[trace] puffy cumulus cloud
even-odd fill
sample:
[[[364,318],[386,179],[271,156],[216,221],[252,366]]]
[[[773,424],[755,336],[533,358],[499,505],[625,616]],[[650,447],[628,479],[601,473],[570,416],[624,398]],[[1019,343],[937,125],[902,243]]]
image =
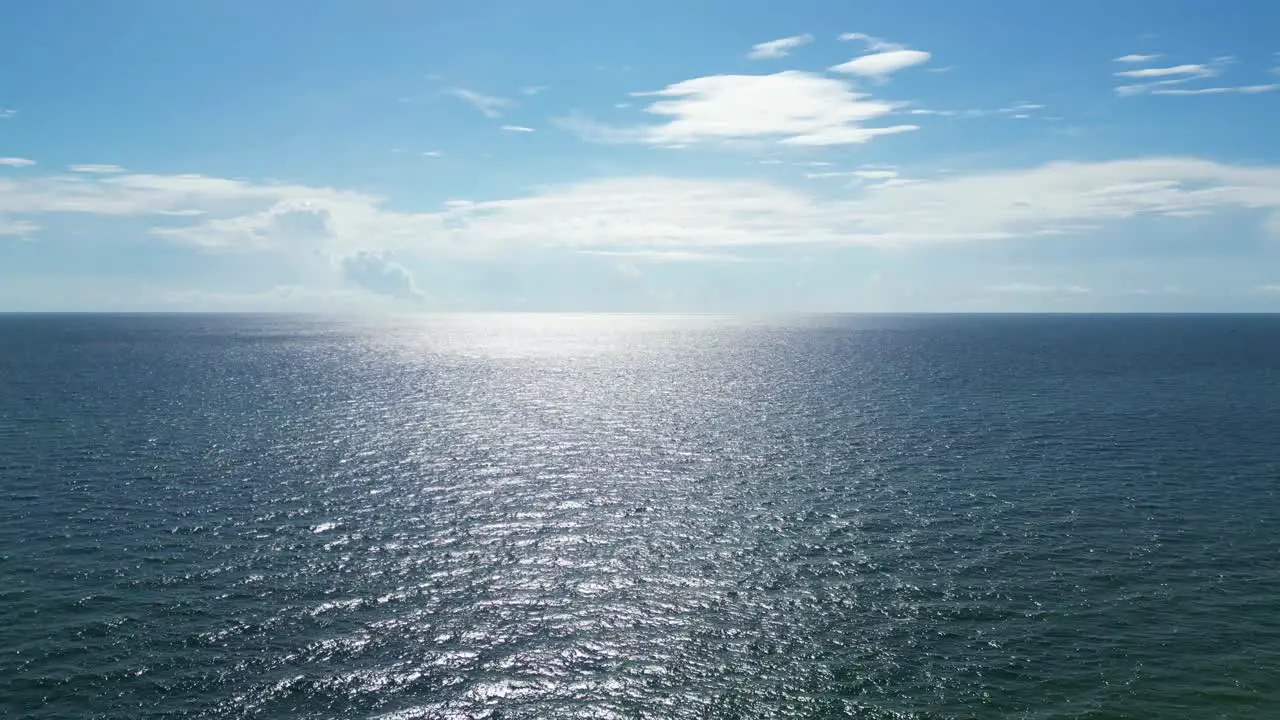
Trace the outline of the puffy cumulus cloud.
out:
[[[721,75],[700,77],[676,83],[658,91],[639,93],[635,96],[660,98],[647,106],[644,111],[669,119],[664,124],[614,129],[579,118],[561,119],[560,124],[590,140],[609,142],[639,142],[675,147],[710,141],[769,141],[789,145],[812,146],[862,143],[877,137],[919,129],[917,125],[866,126],[870,122],[894,112],[901,104],[873,99],[841,80],[803,71],[787,71],[766,75]]]
[[[337,264],[344,278],[353,284],[366,290],[395,299],[417,303],[425,300],[425,295],[419,291],[412,275],[405,267],[395,262],[385,254],[380,252],[363,250],[337,259]]]
[[[227,218],[216,218],[200,224],[176,227],[154,228],[152,234],[166,239],[210,249],[244,251],[261,250],[281,246],[306,244],[317,248],[330,238],[329,210],[310,201],[302,200],[284,200],[261,211]]]

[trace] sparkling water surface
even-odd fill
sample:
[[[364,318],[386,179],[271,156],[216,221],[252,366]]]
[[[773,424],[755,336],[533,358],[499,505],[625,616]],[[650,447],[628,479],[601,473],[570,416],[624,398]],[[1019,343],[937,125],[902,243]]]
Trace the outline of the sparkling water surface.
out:
[[[777,318],[483,315],[366,321],[274,316],[0,316],[0,715],[35,718],[1276,718],[1280,711],[1280,321],[1278,316],[950,316]]]

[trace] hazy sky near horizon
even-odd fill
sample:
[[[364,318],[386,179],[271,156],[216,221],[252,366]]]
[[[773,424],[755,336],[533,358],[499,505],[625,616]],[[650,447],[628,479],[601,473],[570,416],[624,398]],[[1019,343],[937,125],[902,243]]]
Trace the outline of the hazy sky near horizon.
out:
[[[563,311],[1280,311],[1280,4],[1270,0],[1016,2],[1012,0],[616,0],[279,0],[6,1],[0,36],[0,310],[536,310]]]

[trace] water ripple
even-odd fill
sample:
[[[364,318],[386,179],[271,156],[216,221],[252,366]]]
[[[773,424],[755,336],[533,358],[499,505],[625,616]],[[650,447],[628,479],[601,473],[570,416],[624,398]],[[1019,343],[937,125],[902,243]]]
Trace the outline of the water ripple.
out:
[[[19,717],[230,718],[866,717],[871,718],[1263,717],[1280,702],[1273,676],[1280,663],[1280,581],[1274,573],[1280,467],[1268,428],[1280,427],[1280,324],[1272,319],[822,318],[757,323],[723,318],[466,317],[369,324],[308,319],[210,317],[5,319],[0,331],[0,407],[0,577],[0,707]]]

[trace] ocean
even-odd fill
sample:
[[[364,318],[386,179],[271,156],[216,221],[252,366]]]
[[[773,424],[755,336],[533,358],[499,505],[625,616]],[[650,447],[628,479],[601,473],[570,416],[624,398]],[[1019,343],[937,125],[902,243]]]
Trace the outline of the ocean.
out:
[[[765,318],[611,315],[470,315],[361,319],[258,315],[84,315],[0,315],[0,715],[17,718],[1037,718],[1276,718],[1280,712],[1280,316],[826,316]]]

